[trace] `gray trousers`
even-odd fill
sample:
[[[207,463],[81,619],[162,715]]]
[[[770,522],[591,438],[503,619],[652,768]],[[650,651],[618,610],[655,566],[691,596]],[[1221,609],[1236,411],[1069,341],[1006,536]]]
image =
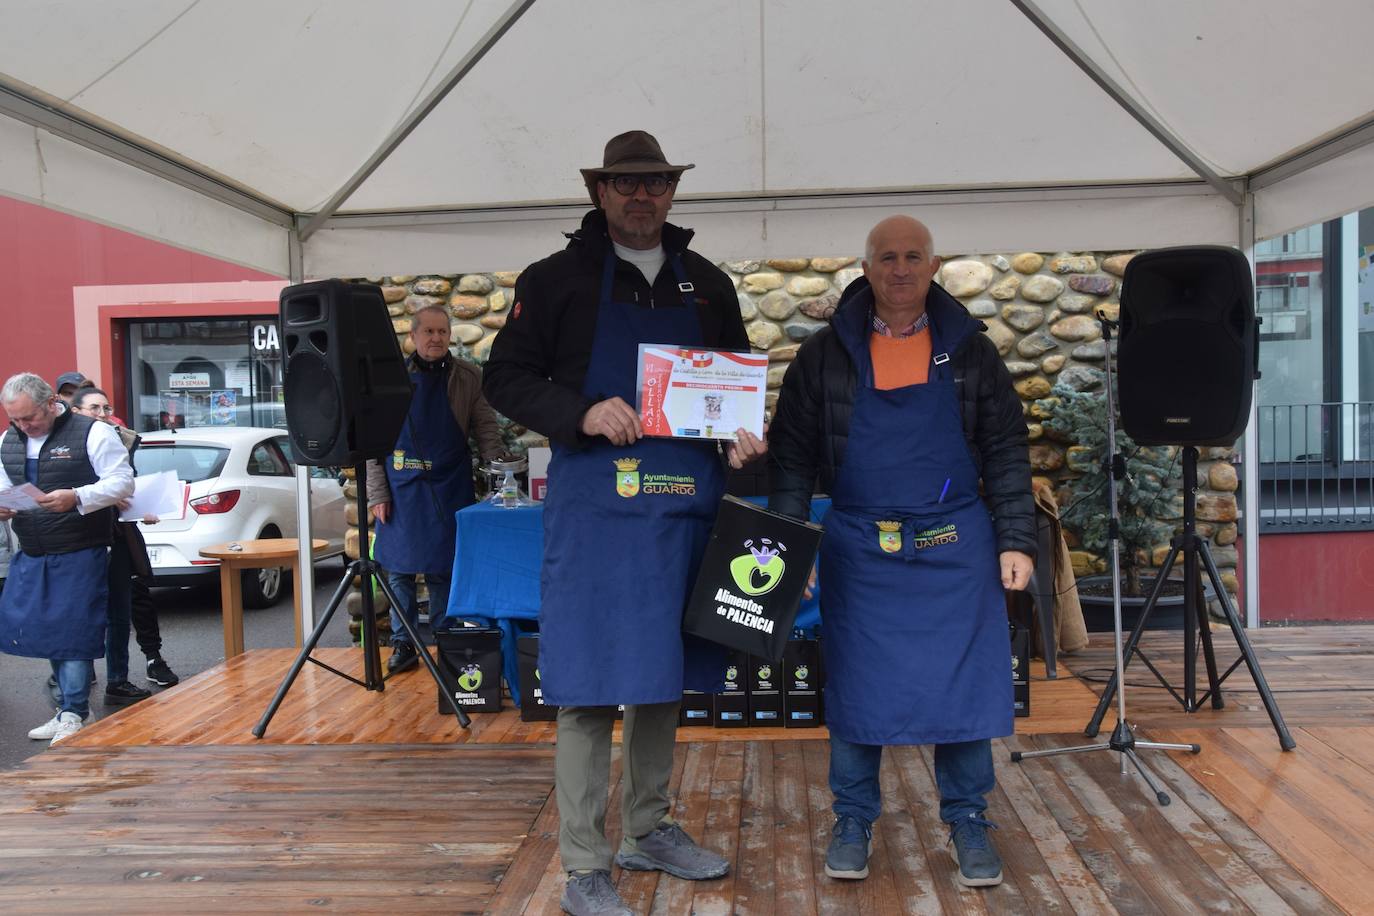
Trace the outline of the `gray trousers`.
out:
[[[556,795],[560,819],[559,846],[564,870],[611,869],[613,852],[604,832],[609,791],[611,746],[615,707],[563,707],[559,708],[555,762]],[[668,785],[672,771],[674,745],[680,702],[626,706],[622,734],[622,824],[624,836],[638,838],[652,831],[669,812]]]

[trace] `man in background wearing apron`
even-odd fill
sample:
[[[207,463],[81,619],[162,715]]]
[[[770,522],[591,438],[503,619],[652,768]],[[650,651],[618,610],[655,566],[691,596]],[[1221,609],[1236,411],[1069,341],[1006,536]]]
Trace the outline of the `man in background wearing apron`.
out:
[[[406,360],[414,390],[406,421],[390,456],[383,461],[367,461],[366,501],[377,522],[373,556],[386,571],[389,585],[406,606],[391,609],[391,651],[387,670],[396,673],[418,665],[418,654],[400,621],[402,613],[413,628],[419,628],[415,576],[423,573],[429,593],[430,626],[435,629],[447,611],[456,537],[455,513],[475,501],[469,435],[475,437],[484,462],[503,456],[504,448],[495,415],[482,397],[480,369],[450,354],[451,327],[448,310],[436,305],[419,309],[411,318],[410,340],[415,352]]]
[[[929,230],[913,218],[897,216],[878,223],[868,237],[862,277],[846,289],[830,325],[806,341],[786,375],[770,435],[773,491],[770,508],[806,519],[814,484],[833,497],[820,554],[822,645],[827,672],[826,717],[831,734],[830,782],[836,819],[825,870],[832,878],[865,878],[873,825],[881,810],[879,767],[885,745],[933,744],[941,818],[948,824],[962,883],[969,886],[995,885],[1003,879],[1001,861],[989,838],[985,796],[996,786],[990,739],[1013,733],[1012,686],[1004,588],[1025,588],[1036,545],[1026,426],[1009,374],[981,324],[932,280],[940,266]]]
[[[639,343],[747,351],[749,347],[732,282],[710,262],[686,248],[693,232],[665,223],[678,179],[691,165],[670,165],[652,135],[632,130],[608,141],[602,166],[581,170],[594,205],[564,250],[528,267],[519,278],[509,321],[493,345],[483,386],[495,409],[550,438],[554,449],[545,504],[539,663],[545,701],[559,706],[555,770],[562,864],[569,875],[560,903],[573,914],[630,914],[610,881],[612,850],[604,832],[612,730],[617,704],[624,704],[622,844],[614,858],[624,869],[661,870],[685,879],[715,879],[729,871],[726,859],[695,844],[670,816],[667,792],[682,689],[719,690],[724,661],[720,650],[682,635],[681,617],[724,487],[724,464],[715,442],[646,439],[635,408]],[[743,430],[726,452],[735,468],[763,453],[765,443]]]

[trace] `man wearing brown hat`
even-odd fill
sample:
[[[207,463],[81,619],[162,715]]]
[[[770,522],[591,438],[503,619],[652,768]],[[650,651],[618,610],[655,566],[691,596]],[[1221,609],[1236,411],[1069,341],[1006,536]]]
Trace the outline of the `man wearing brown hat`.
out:
[[[617,706],[624,704],[622,842],[613,860],[625,869],[663,871],[689,880],[719,878],[729,870],[727,859],[694,843],[672,819],[667,791],[682,689],[718,690],[723,667],[720,652],[681,633],[681,614],[724,487],[726,461],[735,468],[763,453],[766,445],[743,429],[721,455],[713,443],[645,437],[635,408],[638,344],[749,350],[733,284],[718,268],[687,248],[693,232],[665,222],[679,178],[691,165],[670,165],[653,136],[633,130],[608,141],[602,166],[581,170],[594,205],[565,249],[525,269],[517,283],[510,319],[494,343],[484,374],[484,394],[496,410],[551,439],[554,449],[544,513],[545,539],[539,664],[545,701],[559,706],[556,778],[562,864],[570,874],[561,902],[573,914],[629,914],[610,881],[612,850],[605,833],[612,728]]]

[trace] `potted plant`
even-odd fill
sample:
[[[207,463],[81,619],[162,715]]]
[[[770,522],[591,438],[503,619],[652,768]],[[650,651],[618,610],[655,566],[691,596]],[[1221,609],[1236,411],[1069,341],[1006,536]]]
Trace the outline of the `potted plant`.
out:
[[[1126,478],[1117,483],[1124,626],[1131,629],[1153,585],[1153,577],[1146,574],[1154,548],[1168,539],[1174,528],[1156,516],[1182,497],[1179,488],[1178,447],[1140,447],[1118,426],[1116,430],[1116,453],[1125,460]],[[1046,431],[1050,437],[1069,443],[1066,453],[1068,503],[1061,512],[1062,523],[1078,533],[1082,547],[1110,561],[1108,486],[1113,482],[1106,466],[1107,402],[1103,392],[1080,391],[1060,383],[1047,401]],[[1111,629],[1113,622],[1111,576],[1089,576],[1079,581],[1079,596],[1089,631]],[[1169,582],[1150,617],[1151,628],[1182,627],[1183,583]]]

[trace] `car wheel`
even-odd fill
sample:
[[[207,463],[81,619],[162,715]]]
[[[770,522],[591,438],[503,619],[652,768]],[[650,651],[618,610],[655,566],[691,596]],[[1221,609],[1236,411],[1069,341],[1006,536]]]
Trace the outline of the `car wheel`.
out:
[[[247,609],[262,609],[276,604],[289,581],[289,574],[285,567],[269,567],[261,569],[245,569],[242,573],[242,594],[243,606]],[[260,535],[260,539],[281,538],[280,532],[274,528],[268,528]]]

